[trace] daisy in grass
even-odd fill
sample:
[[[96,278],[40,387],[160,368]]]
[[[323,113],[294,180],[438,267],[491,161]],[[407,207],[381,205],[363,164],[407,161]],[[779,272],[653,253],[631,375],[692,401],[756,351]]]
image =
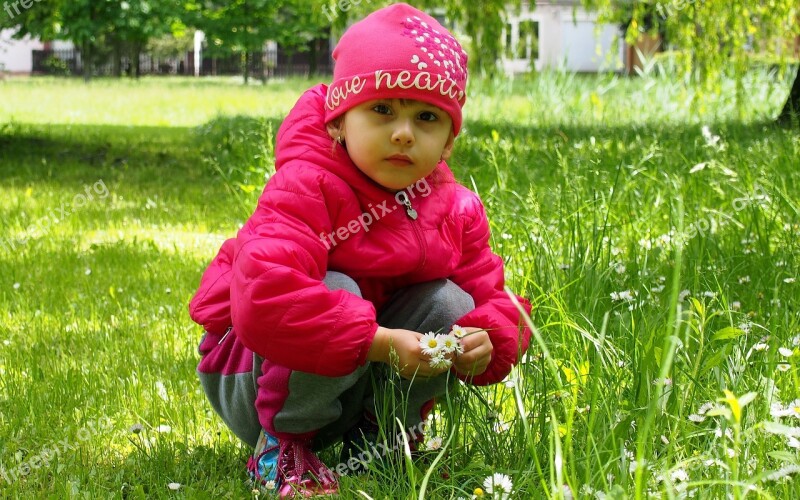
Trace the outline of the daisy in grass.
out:
[[[426,448],[431,451],[437,450],[440,449],[443,443],[443,439],[442,438],[437,436],[438,437],[431,437],[426,444]]]
[[[513,490],[513,484],[511,478],[504,474],[496,473],[491,476],[486,478],[482,483],[485,492],[492,496],[490,498],[505,500],[511,497]]]
[[[706,418],[706,413],[717,406],[711,402],[707,402],[701,405],[696,414],[692,414],[688,416],[689,420],[696,423],[703,422]]]
[[[791,417],[795,418],[800,419],[800,399],[796,399],[784,407],[780,402],[772,403],[770,413],[773,417]]]

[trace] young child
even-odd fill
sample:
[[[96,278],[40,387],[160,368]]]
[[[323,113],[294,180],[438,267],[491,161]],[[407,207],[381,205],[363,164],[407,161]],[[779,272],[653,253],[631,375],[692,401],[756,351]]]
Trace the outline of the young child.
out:
[[[190,306],[191,317],[205,329],[198,372],[211,404],[234,433],[256,449],[247,466],[253,480],[277,489],[282,496],[335,493],[336,477],[311,451],[345,439],[345,449],[376,426],[379,415],[372,382],[388,385],[386,371],[396,369],[404,382],[386,389],[398,391],[397,404],[383,424],[399,416],[406,430],[417,429],[432,407],[434,398],[446,394],[451,373],[467,383],[482,385],[501,382],[528,346],[530,331],[520,327],[520,314],[504,291],[503,261],[489,249],[489,225],[479,197],[457,183],[446,163],[461,127],[467,77],[467,56],[457,41],[435,19],[405,4],[396,4],[377,11],[349,28],[334,50],[335,70],[331,86],[319,85],[306,91],[286,118],[277,134],[276,171],[265,187],[255,211],[234,239],[227,240],[205,273]],[[456,323],[470,333],[460,340],[464,352],[452,357],[450,370],[423,354],[419,341],[426,332],[449,332]],[[530,313],[529,301],[518,299]],[[335,473],[346,473],[340,464]]]

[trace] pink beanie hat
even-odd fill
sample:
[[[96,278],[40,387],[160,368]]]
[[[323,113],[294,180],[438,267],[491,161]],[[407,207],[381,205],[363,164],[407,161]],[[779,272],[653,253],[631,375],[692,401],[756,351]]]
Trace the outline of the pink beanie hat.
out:
[[[370,100],[396,98],[419,100],[436,106],[447,112],[452,117],[454,134],[458,135],[462,122],[462,108],[466,100],[467,55],[457,40],[434,18],[404,3],[398,3],[376,11],[353,25],[344,33],[332,54],[335,64],[333,80],[327,91],[325,123],[329,122],[354,107]]]

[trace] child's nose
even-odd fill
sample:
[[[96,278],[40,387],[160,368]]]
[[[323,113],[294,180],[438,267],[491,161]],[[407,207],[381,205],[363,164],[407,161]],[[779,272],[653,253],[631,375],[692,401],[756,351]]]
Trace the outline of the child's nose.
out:
[[[414,144],[414,137],[412,125],[408,120],[399,120],[392,134],[392,140],[393,144],[405,146],[409,146]]]

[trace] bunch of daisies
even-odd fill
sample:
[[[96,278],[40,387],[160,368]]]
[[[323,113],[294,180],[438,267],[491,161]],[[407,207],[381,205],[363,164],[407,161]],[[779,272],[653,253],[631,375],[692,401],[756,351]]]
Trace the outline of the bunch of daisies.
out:
[[[463,353],[463,346],[460,340],[468,334],[466,329],[454,324],[451,330],[448,334],[438,334],[431,332],[424,334],[420,340],[420,346],[423,354],[430,356],[430,365],[435,368],[448,368],[452,365],[452,361],[447,356],[454,352],[456,356]]]

